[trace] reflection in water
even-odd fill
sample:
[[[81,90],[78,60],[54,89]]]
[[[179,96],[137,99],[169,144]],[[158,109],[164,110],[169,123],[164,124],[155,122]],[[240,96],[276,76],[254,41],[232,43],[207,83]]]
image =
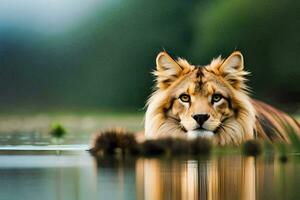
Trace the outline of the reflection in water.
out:
[[[0,200],[23,200],[27,199],[34,200],[77,200],[96,199],[96,173],[93,160],[88,153],[64,154],[56,155],[48,152],[43,152],[43,155],[31,154],[21,154],[24,152],[16,151],[18,152],[13,152],[9,155],[0,155]]]
[[[232,157],[227,157],[217,158],[210,160],[189,160],[185,161],[179,160],[170,160],[164,161],[156,159],[139,159],[136,164],[137,180],[137,191],[141,191],[137,195],[137,199],[144,199],[148,200],[155,199],[181,199],[185,200],[206,199],[255,199],[255,161],[253,157],[245,157],[236,156]]]
[[[297,156],[291,156],[286,164],[279,163],[272,155],[256,158],[237,155],[217,156],[209,158],[177,159],[165,158],[113,159],[104,157],[96,161],[86,152],[78,152],[57,154],[53,152],[27,152],[25,155],[23,151],[9,152],[0,151],[0,199],[15,200],[29,199],[34,200],[94,200],[98,199],[113,200],[125,199],[152,200],[177,199],[189,200],[198,199],[264,199],[280,200],[285,199],[299,199],[300,171],[299,160]]]
[[[135,160],[127,160],[107,158],[97,160],[98,169],[97,184],[97,195],[98,199],[102,199],[107,200],[105,199],[113,200],[126,199],[131,200],[135,198],[136,191],[135,186]]]
[[[295,170],[299,171],[299,166],[291,163],[284,165],[276,162],[272,156],[255,159],[254,157],[246,157],[236,155],[232,156],[226,156],[201,159],[157,159],[151,158],[139,159],[129,162],[125,160],[121,161],[114,160],[114,164],[108,164],[102,160],[98,162],[98,183],[105,181],[105,177],[114,175],[115,179],[113,179],[114,188],[106,192],[106,187],[100,191],[104,194],[115,197],[115,199],[132,199],[134,197],[124,192],[130,190],[135,197],[137,199],[153,200],[176,199],[190,200],[199,199],[242,199],[246,200],[263,199],[287,199],[287,194],[290,200],[298,193],[295,185],[288,185],[290,193],[286,194],[285,186],[282,187],[283,173],[290,176]],[[287,170],[282,170],[287,166],[295,166]],[[134,181],[135,188],[128,188],[128,185],[133,185]],[[300,176],[296,172],[294,179]],[[113,172],[111,166],[115,166]]]

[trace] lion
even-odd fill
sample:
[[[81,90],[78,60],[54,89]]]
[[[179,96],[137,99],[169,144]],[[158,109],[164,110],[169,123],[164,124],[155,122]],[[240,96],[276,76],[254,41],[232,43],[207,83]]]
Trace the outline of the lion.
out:
[[[300,133],[300,127],[297,121],[287,114],[267,104],[250,97],[249,87],[246,84],[248,72],[244,69],[244,61],[243,56],[240,52],[236,51],[225,59],[219,57],[212,60],[211,63],[205,66],[196,66],[181,58],[175,60],[166,52],[161,52],[157,55],[156,62],[156,69],[153,73],[156,81],[154,91],[147,101],[147,107],[145,117],[145,138],[152,139],[164,137],[184,137],[188,138],[203,137],[210,138],[215,144],[222,145],[238,145],[247,140],[256,138],[266,140],[273,142],[289,142],[289,134],[293,133],[299,137]]]

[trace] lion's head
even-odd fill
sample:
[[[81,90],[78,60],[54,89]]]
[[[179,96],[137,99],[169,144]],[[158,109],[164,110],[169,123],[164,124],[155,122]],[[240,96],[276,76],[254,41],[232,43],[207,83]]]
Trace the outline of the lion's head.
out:
[[[245,83],[245,76],[249,73],[244,70],[243,55],[239,52],[234,52],[228,58],[224,60],[219,57],[215,59],[208,65],[200,67],[189,64],[186,60],[180,59],[175,60],[165,52],[160,52],[156,59],[156,70],[154,74],[156,78],[156,88],[152,95],[148,100],[145,121],[145,131],[146,137],[151,138],[161,137],[166,136],[187,137],[203,136],[212,138],[214,142],[221,144],[240,144],[243,140],[253,138],[253,131],[255,123],[255,112],[247,93],[248,89]]]

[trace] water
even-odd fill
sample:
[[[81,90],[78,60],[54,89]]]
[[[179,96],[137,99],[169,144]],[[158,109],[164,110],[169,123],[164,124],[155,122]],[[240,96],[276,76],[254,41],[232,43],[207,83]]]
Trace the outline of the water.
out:
[[[136,159],[104,158],[97,160],[90,156],[88,152],[80,150],[76,151],[22,151],[2,150],[0,157],[0,200],[23,200],[27,199],[34,200],[63,200],[124,199],[128,200],[137,199],[157,200],[172,199],[185,199],[189,200],[200,199],[299,199],[300,171],[299,156],[288,156],[288,163],[281,163],[278,158],[271,155],[257,158],[238,155],[233,155],[192,158],[179,158],[175,159],[167,158],[140,158]]]
[[[142,130],[140,116],[135,117],[119,116],[117,121],[115,116],[111,117],[100,117],[94,118],[84,117],[58,117],[39,116],[27,118],[15,117],[0,119],[0,200],[97,200],[102,199],[107,200],[135,200],[147,200],[184,199],[188,200],[201,199],[228,199],[232,200],[239,199],[251,200],[258,199],[270,199],[274,200],[289,199],[299,199],[300,193],[299,187],[300,183],[300,155],[289,155],[287,163],[283,163],[274,155],[261,156],[257,158],[251,157],[245,157],[238,154],[221,155],[208,157],[174,158],[140,158],[136,159],[104,158],[96,160],[85,150],[89,148],[91,134],[107,127],[115,127],[116,123],[131,130]],[[64,145],[53,145],[48,133],[51,123],[56,120],[65,125],[69,133],[64,141]]]
[[[49,133],[53,123],[59,123],[63,125],[67,131],[67,134],[64,140],[64,144],[86,144],[90,143],[90,139],[93,134],[112,127],[126,127],[126,129],[135,132],[143,129],[143,115],[137,114],[128,114],[124,113],[112,114],[107,114],[91,115],[61,114],[44,114],[10,115],[0,115],[0,146],[7,145],[48,145],[52,144],[51,137]]]

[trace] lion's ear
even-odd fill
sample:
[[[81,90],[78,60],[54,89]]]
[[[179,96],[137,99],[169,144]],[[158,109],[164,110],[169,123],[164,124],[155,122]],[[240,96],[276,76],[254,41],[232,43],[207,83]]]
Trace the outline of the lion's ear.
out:
[[[238,71],[242,71],[244,67],[244,63],[243,56],[240,52],[236,51],[237,52],[233,52],[222,64],[219,69],[221,71],[225,73],[233,73]]]
[[[239,89],[242,87],[244,87],[244,83],[246,79],[245,76],[249,73],[246,71],[244,71],[244,63],[243,56],[240,52],[236,51],[237,52],[234,52],[222,63],[218,70],[219,70],[220,73],[234,88]]]
[[[163,89],[168,87],[169,86],[181,75],[183,71],[185,71],[183,67],[178,64],[172,57],[165,52],[161,52],[157,55],[156,62],[156,70],[154,73],[155,77],[156,76],[158,87]]]

